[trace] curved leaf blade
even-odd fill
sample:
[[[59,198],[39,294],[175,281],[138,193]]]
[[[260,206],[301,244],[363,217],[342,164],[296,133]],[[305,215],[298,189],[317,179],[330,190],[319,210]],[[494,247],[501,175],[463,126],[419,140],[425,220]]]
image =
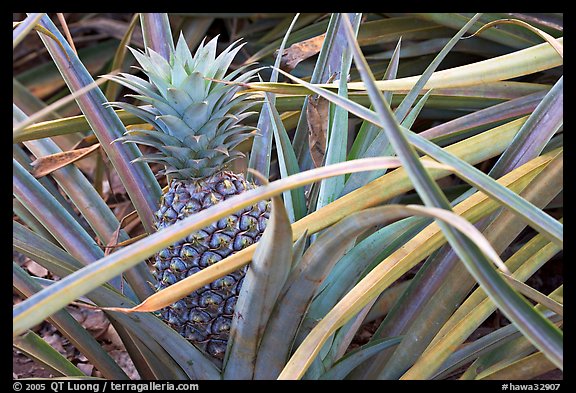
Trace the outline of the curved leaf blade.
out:
[[[27,16],[25,20],[20,22],[13,22],[13,29],[14,27],[13,36],[13,49],[17,48],[16,47],[33,28],[41,29],[37,24],[40,19],[44,16],[44,13],[34,13],[28,16]],[[50,32],[46,31],[42,32],[50,36]],[[56,39],[55,37],[52,38]]]
[[[149,48],[159,54],[167,60],[174,49],[174,44],[168,14],[164,13],[141,13],[140,18],[145,48],[147,53]]]
[[[14,339],[13,345],[28,356],[36,360],[51,370],[58,375],[70,377],[86,377],[86,375],[75,366],[67,359],[32,331],[28,331],[27,333],[20,337]]]
[[[61,310],[51,318],[51,321],[64,336],[101,372],[105,378],[114,379],[128,379],[127,375],[91,335],[65,310]],[[41,286],[32,280],[32,278],[19,266],[13,262],[13,286],[26,297],[41,290]]]
[[[323,374],[318,378],[324,380],[336,380],[343,379],[350,371],[382,350],[393,347],[401,341],[402,337],[391,337],[389,338],[373,340],[361,347],[351,352],[337,362]]]
[[[78,97],[77,102],[94,132],[119,175],[147,231],[154,232],[153,213],[156,209],[156,205],[161,193],[158,183],[150,169],[145,163],[132,164],[131,161],[141,155],[136,146],[112,143],[126,131],[122,123],[110,107],[105,106],[106,98],[100,89],[92,89],[85,95]],[[48,17],[44,16],[41,21],[42,25],[50,31],[61,41],[66,51],[63,51],[50,40],[40,36],[71,91],[76,91],[92,83],[93,79],[80,60],[61,35]]]
[[[266,93],[266,98],[265,102],[268,110],[277,152],[281,178],[283,178],[300,172],[300,170],[296,156],[283,123],[277,110],[273,103],[273,99],[269,93]],[[295,222],[306,215],[306,200],[303,188],[297,188],[283,194],[284,200],[291,222]]]
[[[235,309],[224,366],[223,378],[228,379],[258,379],[259,369],[259,357],[266,355],[266,349],[260,344],[277,298],[290,270],[292,262],[292,231],[288,215],[280,197],[275,195],[272,199],[271,217],[263,234],[257,245],[250,267],[244,279]]]
[[[257,124],[258,134],[254,138],[249,161],[248,167],[257,171],[262,174],[267,178],[269,174],[270,166],[270,161],[273,135],[270,131],[270,125],[271,121],[278,128],[278,124],[272,116],[270,107],[275,107],[276,99],[275,94],[266,94],[265,105],[269,106],[268,110],[261,110]],[[279,67],[282,53],[283,53],[290,34],[300,14],[296,14],[293,19],[281,42],[275,62],[275,67]],[[270,82],[277,82],[278,78],[277,72],[273,72],[270,78]],[[248,173],[248,180],[252,179],[252,174]]]

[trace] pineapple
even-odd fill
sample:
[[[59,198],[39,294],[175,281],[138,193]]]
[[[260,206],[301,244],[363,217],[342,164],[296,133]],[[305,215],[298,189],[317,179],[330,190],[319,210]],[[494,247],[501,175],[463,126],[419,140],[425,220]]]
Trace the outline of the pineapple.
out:
[[[111,78],[139,94],[134,96],[148,105],[140,107],[121,102],[110,103],[136,115],[153,126],[155,130],[131,129],[119,140],[125,143],[137,143],[154,147],[158,152],[144,155],[137,160],[164,164],[170,187],[161,197],[159,210],[155,214],[156,228],[160,230],[221,201],[255,187],[241,175],[226,170],[228,163],[244,154],[234,149],[237,145],[255,133],[255,128],[241,125],[241,121],[250,114],[247,110],[251,105],[246,94],[235,97],[240,84],[220,82],[244,82],[259,70],[245,72],[246,66],[224,75],[241,46],[233,44],[216,57],[217,36],[206,44],[202,43],[193,57],[182,35],[168,61],[150,48],[147,54],[131,50],[149,81],[129,74]],[[270,210],[269,202],[263,201],[220,220],[161,251],[155,257],[154,270],[157,291],[163,289],[197,272],[258,241],[265,228]],[[224,356],[236,301],[246,272],[245,268],[221,278],[195,291],[185,298],[160,311],[163,320],[208,355],[219,365]]]

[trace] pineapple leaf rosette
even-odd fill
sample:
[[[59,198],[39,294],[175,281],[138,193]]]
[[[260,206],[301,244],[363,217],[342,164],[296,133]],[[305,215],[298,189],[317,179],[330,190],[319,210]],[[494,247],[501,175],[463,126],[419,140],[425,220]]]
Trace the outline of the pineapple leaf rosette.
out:
[[[137,93],[129,95],[145,103],[142,107],[118,101],[111,104],[137,116],[153,126],[154,130],[133,128],[117,140],[127,143],[135,143],[154,147],[156,152],[143,155],[136,160],[164,164],[169,186],[161,198],[159,208],[155,216],[156,228],[160,230],[221,201],[255,187],[255,185],[246,181],[243,175],[226,170],[229,162],[244,155],[235,149],[241,142],[255,134],[256,128],[242,125],[242,121],[253,112],[246,112],[253,104],[248,94],[235,95],[241,87],[239,82],[245,82],[255,75],[258,69],[247,70],[248,64],[226,75],[229,66],[242,46],[235,42],[216,57],[217,37],[206,43],[202,42],[193,56],[181,35],[168,61],[151,49],[146,53],[131,49],[148,81],[136,76],[124,73],[112,79]],[[263,201],[220,220],[161,251],[155,256],[154,269],[157,290],[161,290],[197,272],[258,241],[265,228],[270,210],[269,202]],[[224,357],[236,302],[246,272],[244,268],[206,285],[161,311],[161,317],[172,327],[219,363]]]

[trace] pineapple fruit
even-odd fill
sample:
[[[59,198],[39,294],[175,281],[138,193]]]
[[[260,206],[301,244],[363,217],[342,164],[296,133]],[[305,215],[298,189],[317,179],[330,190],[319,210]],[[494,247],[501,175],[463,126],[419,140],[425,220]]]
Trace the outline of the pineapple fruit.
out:
[[[147,53],[131,50],[149,81],[129,74],[111,78],[139,94],[134,97],[147,104],[140,107],[121,102],[110,103],[134,114],[153,126],[155,130],[131,129],[119,140],[125,143],[136,143],[154,147],[158,152],[142,155],[138,160],[164,164],[170,187],[161,197],[160,207],[155,216],[156,228],[160,230],[221,201],[255,187],[241,175],[225,169],[231,161],[244,155],[235,149],[241,142],[255,134],[255,128],[241,125],[241,121],[251,113],[246,111],[251,105],[246,94],[235,96],[240,84],[220,82],[244,82],[259,70],[246,71],[246,66],[225,75],[241,45],[233,44],[216,57],[217,36],[207,43],[202,42],[193,57],[182,35],[168,61],[150,48]],[[265,228],[270,210],[269,202],[263,201],[220,220],[161,251],[155,257],[154,270],[157,291],[163,289],[197,272],[258,241]],[[209,354],[218,365],[224,357],[236,301],[246,272],[245,268],[221,278],[195,291],[185,298],[160,311],[163,320],[199,348]]]

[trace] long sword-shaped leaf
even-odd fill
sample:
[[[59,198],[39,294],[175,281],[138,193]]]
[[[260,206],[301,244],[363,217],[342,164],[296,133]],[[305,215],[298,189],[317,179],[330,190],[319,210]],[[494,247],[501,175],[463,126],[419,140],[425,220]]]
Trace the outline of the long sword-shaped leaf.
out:
[[[500,103],[504,100],[515,99],[533,93],[547,91],[549,87],[541,84],[514,82],[490,82],[482,85],[480,89],[476,86],[448,89],[434,89],[427,103],[430,108],[450,109],[457,105],[463,110],[476,110]],[[28,126],[22,130],[13,133],[13,143],[39,138],[79,132],[89,131],[90,127],[83,114],[62,119],[42,122]],[[279,112],[290,111],[300,111],[305,100],[303,95],[309,93],[307,89],[295,84],[287,85],[299,89],[299,95],[285,95],[277,97],[276,106]],[[115,110],[116,114],[125,126],[142,123],[141,119],[123,110]],[[363,105],[370,106],[369,99],[365,93],[349,94],[350,99]],[[405,94],[402,90],[392,98],[391,105],[398,105]],[[263,99],[256,99],[254,110],[260,110],[264,104]],[[331,89],[335,85],[318,85]],[[298,145],[294,142],[295,150]],[[307,125],[305,134],[307,139]],[[389,92],[385,92],[387,98]],[[274,89],[264,89],[274,91]]]
[[[60,376],[77,377],[85,377],[87,376],[62,355],[48,344],[48,343],[32,331],[28,331],[25,335],[14,340],[13,345],[18,349],[39,362],[56,374]]]
[[[128,379],[127,375],[113,360],[109,355],[91,335],[65,310],[62,310],[52,316],[50,322],[84,355],[102,373],[105,378],[112,379]],[[31,294],[41,290],[41,286],[34,281],[22,268],[13,262],[13,285],[20,292],[28,298]]]
[[[480,33],[479,37],[515,48],[524,48],[538,41],[534,37],[526,38],[517,34],[504,30],[492,29]],[[423,14],[415,14],[419,17],[427,21],[432,21],[436,23],[456,29],[460,28],[469,21],[470,17],[465,14],[457,13],[427,13]],[[473,31],[476,31],[483,26],[487,19],[491,19],[490,14],[486,14],[481,21],[475,23]]]
[[[120,224],[113,213],[83,174],[73,165],[69,165],[51,174],[75,205],[103,243],[108,244],[112,241]],[[152,282],[152,277],[147,266],[140,265],[127,272],[127,279],[141,300],[154,293],[148,282]],[[60,148],[49,138],[37,141],[30,141],[25,143],[36,157],[40,157],[61,152]],[[128,240],[128,235],[121,230],[118,234],[118,241]],[[19,117],[25,116],[21,111]],[[15,116],[19,113],[15,110]]]
[[[311,75],[311,83],[319,83],[328,79],[328,66],[329,56],[332,51],[332,47],[335,39],[340,15],[339,13],[332,13],[330,17],[328,26],[327,26],[323,42],[315,66]],[[308,133],[307,112],[308,100],[305,99],[301,107],[299,120],[297,124],[293,140],[293,146],[299,161],[302,164],[306,163],[311,164],[311,157],[309,152]],[[301,166],[307,167],[305,164]]]
[[[26,209],[26,208],[18,199],[14,198],[13,201],[13,213],[17,215],[19,219],[35,233],[54,244],[59,244],[58,242],[34,216],[31,212]]]
[[[519,98],[513,99],[497,105],[491,106],[443,123],[429,129],[421,132],[420,135],[435,142],[440,145],[448,144],[452,136],[458,137],[458,134],[463,134],[475,127],[492,123],[506,119],[510,119],[520,115],[531,114],[547,92],[536,92]]]
[[[419,358],[444,323],[449,320],[457,306],[470,293],[474,283],[464,266],[460,264],[456,255],[446,247],[433,257],[428,259],[413,280],[413,289],[403,301],[412,304],[410,308],[400,309],[383,323],[376,333],[376,337],[402,333],[407,337],[387,359],[379,359],[373,365],[369,365],[364,369],[371,369],[366,378],[373,377],[372,372],[378,369],[378,378],[389,379],[397,379]],[[562,160],[560,154],[524,189],[520,195],[542,209],[562,188]],[[483,232],[500,255],[508,246],[525,228],[525,224],[516,216],[508,211],[504,211],[494,219],[484,219],[476,225]],[[445,357],[456,346],[446,346]],[[440,330],[450,332],[449,326]],[[392,363],[388,359],[395,359]],[[429,366],[431,370],[435,366]],[[470,195],[468,191],[465,195]]]
[[[557,193],[562,181],[561,176],[558,176],[562,169],[562,158],[557,156],[546,169],[525,191],[527,196],[535,199],[537,204],[545,205]],[[547,353],[547,349],[543,349],[552,359],[561,358],[561,334],[559,330],[545,324],[537,325],[538,321],[534,322],[536,329],[546,330],[545,334],[540,331],[539,335],[534,334],[526,336],[534,343],[541,348],[544,345],[549,345],[553,348]],[[427,350],[424,356],[420,358],[417,362],[402,378],[422,378],[429,371],[424,371],[422,367],[424,357],[439,355],[443,353],[445,357],[447,352]],[[522,318],[516,322],[520,330],[525,334],[527,329],[526,325],[531,316],[519,313]],[[502,221],[500,228],[507,228],[507,232],[518,233],[522,228],[522,226],[515,230],[513,222]],[[548,186],[544,186],[546,190],[550,189],[550,194],[543,193],[539,193],[539,184],[548,184]],[[495,220],[495,228],[487,228],[487,233],[497,233]],[[544,341],[546,338],[553,342],[544,344],[538,343],[538,339]],[[442,348],[449,351],[454,347],[450,345],[444,345]],[[506,216],[502,215],[498,219],[506,220]],[[556,178],[551,183],[547,183],[550,178]],[[466,317],[462,320],[471,321],[472,319]],[[448,333],[445,337],[454,337]],[[498,239],[492,242],[498,244]],[[426,368],[431,369],[428,363]],[[454,333],[454,328],[449,333]],[[434,348],[438,348],[438,342]],[[560,364],[556,360],[554,364]],[[540,198],[540,194],[544,194]],[[496,244],[495,247],[500,248]],[[545,335],[549,332],[548,336]]]
[[[477,358],[467,370],[461,375],[460,379],[467,380],[475,379],[482,375],[486,375],[502,367],[515,361],[520,357],[528,355],[536,350],[532,344],[524,337],[520,335],[513,340],[493,349]],[[563,300],[563,287],[562,285],[549,294],[549,298],[562,302]],[[563,319],[556,315],[550,315],[550,319],[555,323],[561,323]],[[548,316],[551,312],[546,310],[542,310],[544,314]],[[536,308],[541,307],[538,304]],[[514,325],[508,325],[511,327]]]
[[[529,341],[523,337],[514,324],[509,324],[490,333],[456,350],[444,363],[432,379],[437,379],[442,380],[470,362],[471,360],[476,359],[475,363],[481,358],[488,356],[493,353],[499,353],[498,360],[506,361],[515,356],[513,347],[518,340],[526,344],[525,347],[530,347],[532,352],[535,350]],[[560,317],[549,312],[543,314],[554,323],[561,321]],[[461,376],[460,379],[466,379]]]
[[[348,112],[343,108],[332,104],[328,106],[330,115],[328,122],[325,164],[328,165],[345,161],[347,156],[348,136]],[[327,179],[320,183],[320,187],[316,204],[316,210],[330,203],[339,197],[345,184],[345,178],[343,176]],[[344,46],[340,63],[340,78],[338,94],[343,97],[347,97],[348,93],[347,88],[347,79],[352,62],[352,53]],[[353,28],[355,37],[357,36],[360,23],[361,15],[357,13],[354,17],[354,24]],[[340,36],[340,41],[344,38]]]
[[[372,102],[385,131],[396,153],[404,164],[416,190],[427,206],[435,206],[450,209],[449,204],[439,190],[438,186],[433,182],[419,161],[415,151],[408,143],[395,119],[394,115],[385,100],[381,91],[376,88],[374,78],[361,52],[358,44],[356,40],[352,26],[347,17],[343,19],[345,27],[345,31],[358,69],[366,85]],[[458,235],[453,236],[451,228],[440,223],[447,231],[447,235],[450,242],[454,242],[453,247],[460,248]],[[467,257],[467,253],[473,253],[474,250],[468,250],[462,253],[462,258]],[[462,244],[462,252],[465,248],[465,244]],[[462,30],[466,31],[468,24]]]
[[[514,272],[524,265],[534,265],[541,266],[554,256],[560,250],[557,246],[551,243],[541,235],[537,235],[531,239],[518,251],[509,258],[506,263],[510,270]],[[445,323],[432,341],[430,346],[434,345],[442,337],[449,333],[455,326],[461,320],[483,301],[486,299],[486,293],[479,290],[473,292],[458,308],[450,319]]]
[[[548,297],[535,289],[511,276],[505,276],[505,278],[510,284],[513,288],[526,297],[540,304],[546,308],[554,312],[558,315],[563,316],[563,305]]]
[[[535,352],[536,350],[529,340],[517,333],[513,339],[490,351],[479,356],[459,379],[462,380],[470,380],[479,379],[518,360]]]
[[[558,367],[558,366],[549,360],[543,352],[537,352],[513,363],[512,364],[481,378],[483,380],[514,380],[525,379],[529,380],[539,376]]]
[[[257,171],[267,178],[269,175],[273,133],[270,132],[271,114],[269,110],[261,110],[257,125],[258,131],[258,135],[254,138],[249,161],[248,167]],[[300,14],[296,14],[293,19],[281,42],[275,62],[275,67],[279,67],[282,54],[289,36]],[[267,94],[265,103],[271,106],[275,106],[276,98],[274,94]],[[278,78],[278,72],[273,72],[270,79],[271,82],[277,82]],[[252,174],[248,173],[248,180],[252,180]]]
[[[410,370],[408,375],[414,375],[416,379],[430,378],[434,373],[436,368],[431,365],[440,365],[446,360],[453,349],[467,338],[497,307],[486,297],[485,300],[476,307],[469,313],[457,322],[452,323],[452,329],[443,337],[435,341],[433,345],[429,346],[422,356],[418,360]],[[551,244],[529,260],[519,269],[514,272],[513,277],[519,280],[524,281],[547,261],[559,251],[556,245]]]
[[[280,379],[290,379],[302,377],[302,373],[312,360],[317,353],[320,347],[316,346],[314,350],[310,354],[311,349],[307,342],[314,336],[315,331],[327,328],[323,322],[329,318],[331,312],[319,323],[313,331],[304,341],[290,360],[285,368],[279,376]],[[388,208],[392,207],[401,211],[403,210],[394,205],[390,205],[384,207],[369,209],[364,213],[369,213],[370,218],[362,216],[362,223],[374,223],[387,217],[376,217],[376,210],[382,210],[382,214]],[[454,214],[441,209],[433,208],[426,208],[420,207],[417,214],[419,215],[425,211],[442,212],[442,216]],[[344,220],[326,232],[328,234],[339,226],[343,227],[357,217],[352,216]],[[352,312],[348,311],[345,316],[341,314],[342,321],[350,319],[357,309]],[[335,330],[323,331],[324,339]],[[440,219],[440,215],[433,214],[432,216]],[[406,206],[407,212],[412,207]],[[315,244],[320,242],[321,236]],[[357,213],[358,219],[360,213]],[[307,352],[306,356],[303,352]],[[353,289],[350,293],[355,291]],[[472,225],[468,223],[472,228]],[[339,307],[337,305],[335,309]],[[351,233],[356,234],[356,232]],[[302,353],[302,358],[300,353]]]
[[[105,106],[106,99],[100,89],[94,89],[77,99],[78,104],[118,173],[147,231],[154,232],[153,213],[156,209],[156,204],[161,192],[159,185],[148,166],[143,163],[132,164],[131,161],[141,155],[134,145],[113,144],[112,141],[122,136],[125,132],[125,128],[112,109]],[[48,17],[44,16],[40,23],[55,35],[63,44],[65,52],[51,41],[40,36],[71,91],[75,91],[93,82],[92,78],[76,55]]]
[[[346,353],[350,345],[356,336],[362,325],[365,318],[378,299],[379,298],[374,298],[359,312],[351,319],[335,334],[326,356],[324,356],[323,363],[325,367],[334,363],[334,361],[341,359]]]
[[[386,226],[360,242],[343,256],[335,265],[321,285],[299,330],[299,343],[303,340],[318,322],[345,294],[374,264],[384,259],[426,226],[430,223],[419,222],[418,218],[411,217]]]
[[[436,55],[434,59],[426,69],[395,111],[396,117],[401,122],[407,114],[410,108],[416,100],[419,94],[442,61],[474,22],[480,18],[481,14],[477,14],[468,21],[448,42],[440,52]]]
[[[190,378],[198,379],[217,379],[221,376],[214,364],[180,335],[156,317],[150,314],[142,314],[136,318],[118,314],[110,319],[119,332],[124,327],[138,336],[141,344],[136,343],[135,350],[141,351],[140,345],[145,345],[151,349],[154,356],[144,360],[148,363],[150,370],[168,368],[172,370],[168,378],[180,378],[186,375]],[[61,277],[65,277],[72,274],[83,265],[61,249],[49,243],[45,240],[15,222],[13,243],[16,250],[28,256],[52,272]],[[113,290],[107,283],[88,292],[86,296],[96,304],[102,306],[129,307],[135,305],[130,300]],[[130,343],[123,338],[124,343],[129,347]],[[131,356],[135,356],[133,351]]]
[[[549,44],[545,43],[505,55],[462,66],[435,72],[424,86],[424,90],[454,87],[459,87],[479,85],[491,82],[507,80],[557,67],[563,64],[562,59]],[[269,91],[286,94],[307,94],[308,89],[298,85],[286,84],[250,83],[250,90]],[[375,86],[384,91],[408,91],[419,80],[420,76],[412,76],[398,79],[377,81]],[[348,87],[349,91],[355,90],[364,91],[366,87],[363,82],[349,82]],[[316,87],[335,89],[335,84],[321,84]],[[563,38],[559,38],[558,42],[563,43]]]
[[[364,121],[360,128],[348,155],[348,159],[352,159],[366,157],[365,152],[369,145],[380,132],[380,128],[373,124],[367,121]],[[401,38],[399,40],[392,54],[390,61],[384,74],[383,79],[387,80],[396,78],[400,57]],[[392,102],[393,94],[391,91],[384,92],[384,96],[387,102]],[[346,189],[347,185],[342,193],[345,194],[350,191]],[[373,106],[371,105],[369,110],[373,110]]]
[[[65,82],[62,78],[58,69],[54,62],[44,62],[14,76],[20,82],[41,99],[46,100],[54,95],[53,99],[57,99],[68,93],[62,88],[66,86]],[[114,50],[117,48],[118,42],[116,39],[112,38],[78,50],[78,55],[87,69],[92,73],[100,72],[108,61],[112,58]],[[77,113],[77,109],[76,105],[71,105],[62,109],[61,114]],[[62,44],[58,41],[57,45],[64,45],[66,42]]]
[[[445,299],[442,304],[459,304],[472,287],[472,283],[467,279],[468,275],[459,265],[455,254],[446,249],[439,256],[429,260],[427,264],[434,266],[434,270],[421,269],[414,280],[419,284],[404,301],[408,301],[414,306],[409,309],[403,308],[397,316],[388,316],[377,332],[375,336],[405,333],[411,339],[402,343],[393,355],[395,361],[388,366],[383,366],[386,360],[382,359],[363,368],[364,377],[370,377],[369,370],[380,369],[380,378],[396,378],[414,361],[436,333],[434,328],[424,328],[431,325],[440,327],[452,314],[453,308],[429,302],[426,310],[412,322],[408,332],[404,331],[404,324],[423,307],[420,303],[428,301],[432,296]],[[512,144],[502,156],[503,165],[497,165],[488,173],[493,177],[497,177],[515,168],[515,163],[521,163],[540,154],[549,137],[557,130],[556,124],[552,121],[537,127],[526,127],[525,125]],[[525,227],[506,211],[485,230],[496,250],[503,250]],[[557,177],[558,169],[552,169],[552,165],[530,186],[532,190],[530,195],[525,193],[522,196],[542,208],[558,192],[562,179]],[[457,202],[471,195],[471,190],[458,198]],[[522,161],[512,157],[523,154],[527,152]],[[489,221],[479,224],[482,228],[487,228]],[[441,330],[446,332],[450,330],[448,323]],[[433,296],[432,293],[438,288],[438,284],[443,285]],[[539,123],[533,121],[528,123],[532,126]],[[548,94],[554,96],[555,92],[551,90]],[[538,116],[538,112],[534,112],[531,117]],[[562,163],[556,159],[556,165]]]
[[[169,60],[170,55],[174,50],[174,44],[168,14],[164,13],[142,13],[140,17],[145,49],[147,53],[149,48],[161,55],[164,59]]]
[[[137,12],[132,18],[124,35],[118,46],[111,65],[110,70],[113,71],[121,68],[126,56],[128,49],[128,45],[132,36],[135,27],[140,17],[140,16]],[[120,89],[120,85],[113,83],[110,81],[106,84],[105,95],[108,101],[112,101],[116,100],[118,93]]]
[[[166,378],[180,378],[186,374],[178,365],[175,360],[182,357],[182,354],[172,352],[174,359],[148,334],[140,330],[135,324],[141,320],[125,319],[121,321],[110,318],[112,324],[118,332],[132,359],[141,377],[156,376]],[[47,242],[18,223],[13,223],[14,235],[13,239],[14,249],[24,254],[58,276],[65,277],[82,267],[81,263],[59,248]],[[115,305],[119,306],[131,304],[129,300],[114,292],[107,283],[87,295],[89,299],[98,305]],[[156,318],[148,319],[144,318],[143,324],[148,323],[147,328],[162,335],[162,329],[171,329]],[[183,364],[185,370],[190,353],[179,364]],[[143,353],[150,349],[154,351],[142,360]],[[130,336],[125,330],[138,333],[138,338]],[[197,350],[194,348],[191,353]],[[170,371],[166,372],[168,367]]]
[[[39,139],[43,138],[89,131],[91,128],[84,115],[79,115],[55,120],[51,120],[31,125],[19,131],[13,132],[13,143],[17,143],[29,140]],[[142,124],[142,120],[135,116],[123,110],[114,111],[124,125]]]
[[[27,256],[58,276],[65,276],[76,270],[82,268],[83,264],[62,249],[18,222],[13,221],[13,248],[17,251]]]
[[[281,177],[283,178],[300,172],[296,156],[279,114],[276,108],[272,103],[272,98],[269,93],[266,93],[266,101],[271,125],[273,130]],[[306,215],[306,200],[303,188],[297,188],[283,194],[285,204],[291,222],[295,222]]]
[[[392,147],[390,144],[388,137],[384,130],[380,129],[378,134],[375,136],[370,144],[362,155],[362,158],[393,154]],[[341,194],[345,194],[364,185],[377,178],[383,175],[386,171],[373,171],[375,172],[368,173],[354,174],[350,176]],[[431,94],[431,90],[424,94],[424,95],[404,119],[401,124],[403,127],[410,128]],[[396,111],[395,113],[398,119],[399,114]]]
[[[535,349],[528,340],[522,336],[507,344],[490,352],[477,360],[481,360],[481,362],[474,362],[473,366],[477,366],[487,360],[488,362],[483,364],[487,367],[480,369],[475,369],[475,371],[480,373],[473,375],[474,379],[481,379],[488,377],[487,379],[493,379],[493,373],[497,374],[501,371],[507,370],[511,365],[513,370],[515,367],[514,363],[518,362],[522,358],[534,353]],[[546,365],[548,371],[556,367],[546,358],[538,361],[539,364],[518,370],[522,374],[522,378],[529,378],[534,375],[532,372],[537,371],[538,367]],[[549,317],[552,322],[560,327],[563,323],[562,317],[555,315],[551,312],[543,308],[541,304],[537,304],[534,308],[540,310],[545,315]],[[562,302],[563,300],[563,284],[548,295],[550,298]],[[469,379],[470,375],[467,371],[460,379]]]
[[[17,48],[16,47],[32,29],[36,26],[38,22],[44,15],[44,13],[35,13],[28,15],[24,21],[18,23],[17,27],[13,31],[13,49]]]
[[[334,366],[319,377],[319,379],[334,380],[343,379],[350,371],[382,350],[395,346],[401,341],[401,337],[389,337],[391,338],[380,339],[372,341],[359,348],[352,351],[333,365]]]
[[[343,34],[341,21],[343,13],[332,13],[326,30],[325,37],[312,73],[310,83],[326,83],[334,73],[341,68],[341,62],[343,51],[347,44]],[[301,108],[300,116],[293,139],[293,145],[301,167],[307,169],[312,167],[312,160],[309,152],[308,129],[307,114],[308,100],[305,100]],[[362,14],[353,14],[355,20]]]
[[[72,205],[61,193],[50,179],[44,177],[39,179],[38,179],[40,183],[60,204],[63,207],[68,211],[73,218],[77,220],[82,227],[88,231],[90,231],[88,224],[85,220],[77,215]],[[33,173],[32,160],[28,153],[25,152],[21,146],[15,144],[13,147],[13,158],[17,160],[28,172]]]
[[[547,143],[563,124],[563,76],[559,79],[538,105],[534,111],[529,117],[516,136],[511,145],[499,159],[491,170],[491,173],[502,173],[525,162],[540,153]]]
[[[558,53],[563,58],[563,46],[557,42],[555,38],[549,34],[523,21],[516,19],[501,19],[499,20],[492,21],[483,26],[474,33],[474,36],[485,30],[496,25],[501,24],[511,24],[521,26],[533,32],[538,35],[550,44]]]
[[[503,154],[499,163],[493,167],[489,174],[495,178],[517,166],[516,165],[540,154],[546,143],[558,128],[558,118],[561,122],[562,106],[552,105],[562,93],[560,81],[547,95],[543,101],[538,105],[538,109],[531,114],[530,119],[538,119],[544,116],[551,121],[527,121],[508,149]],[[524,193],[523,197],[542,208],[555,195],[562,186],[562,179],[557,176],[558,170],[551,167],[559,165],[550,165],[539,177],[531,186],[531,195]],[[487,234],[494,235],[492,243],[496,249],[503,250],[523,228],[522,224],[507,212],[505,212],[485,230]],[[461,301],[457,294],[461,292],[462,296],[470,290],[471,286],[463,283],[467,282],[460,273],[456,273],[458,269],[451,268],[446,265],[447,260],[431,261],[438,268],[442,267],[449,274],[449,279],[460,283],[458,287],[448,286],[444,295],[438,294],[438,296],[450,297],[445,301],[449,304],[455,304]],[[413,334],[417,337],[412,346],[404,348],[406,354],[417,352],[415,346],[423,348],[434,333],[433,329],[422,329],[423,324],[429,323],[419,320],[414,322],[412,330],[420,331]],[[445,307],[441,308],[431,307],[444,314],[444,318],[435,317],[438,324],[446,320],[452,312]],[[397,353],[392,367],[386,367],[389,376],[392,369],[402,369],[402,361],[398,361],[401,356]],[[424,319],[433,318],[434,310],[430,310],[423,315]],[[448,253],[444,256],[448,256],[453,263],[457,263],[453,254]],[[442,331],[450,331],[449,324],[443,327]],[[423,298],[429,298],[431,294],[423,294]],[[561,161],[555,160],[556,164],[563,165]],[[441,277],[436,271],[433,277]]]
[[[24,113],[29,114],[34,113],[41,110],[47,106],[46,103],[31,93],[32,92],[15,78],[13,78],[13,103],[23,110]],[[52,111],[48,116],[48,118],[53,119],[57,119],[62,117],[58,112]]]
[[[75,91],[71,94],[61,98],[47,106],[46,106],[13,126],[13,134],[20,132],[26,127],[48,116],[53,114],[55,110],[60,109],[64,106],[73,102],[78,98],[86,94],[91,90],[95,89],[106,81],[103,79],[99,79],[99,80],[91,83]]]
[[[292,262],[292,232],[288,216],[280,197],[276,196],[272,200],[271,216],[263,235],[259,241],[252,261],[243,283],[235,310],[224,366],[223,379],[259,379],[262,365],[260,358],[275,352],[278,348],[264,348],[261,344],[261,339],[265,333],[267,324],[281,289],[288,276]],[[264,369],[268,369],[269,365],[265,360]]]
[[[13,193],[23,204],[30,211],[34,214],[69,253],[85,264],[89,263],[100,258],[104,255],[102,251],[94,241],[70,214],[61,206],[57,202],[39,183],[36,179],[23,168],[17,161],[13,160]]]
[[[408,113],[404,119],[402,120],[401,125],[407,129],[409,129],[412,127],[418,116],[424,107],[432,92],[432,90],[429,90],[422,96],[414,106]],[[398,118],[399,114],[395,111],[395,113]]]
[[[69,253],[84,264],[87,265],[104,256],[103,252],[94,240],[78,222],[57,202],[55,198],[44,189],[37,180],[20,165],[17,161],[13,159],[13,194],[42,224],[61,245]],[[111,277],[111,283],[117,288],[122,288],[121,277]],[[136,296],[128,285],[125,290],[132,296]]]

